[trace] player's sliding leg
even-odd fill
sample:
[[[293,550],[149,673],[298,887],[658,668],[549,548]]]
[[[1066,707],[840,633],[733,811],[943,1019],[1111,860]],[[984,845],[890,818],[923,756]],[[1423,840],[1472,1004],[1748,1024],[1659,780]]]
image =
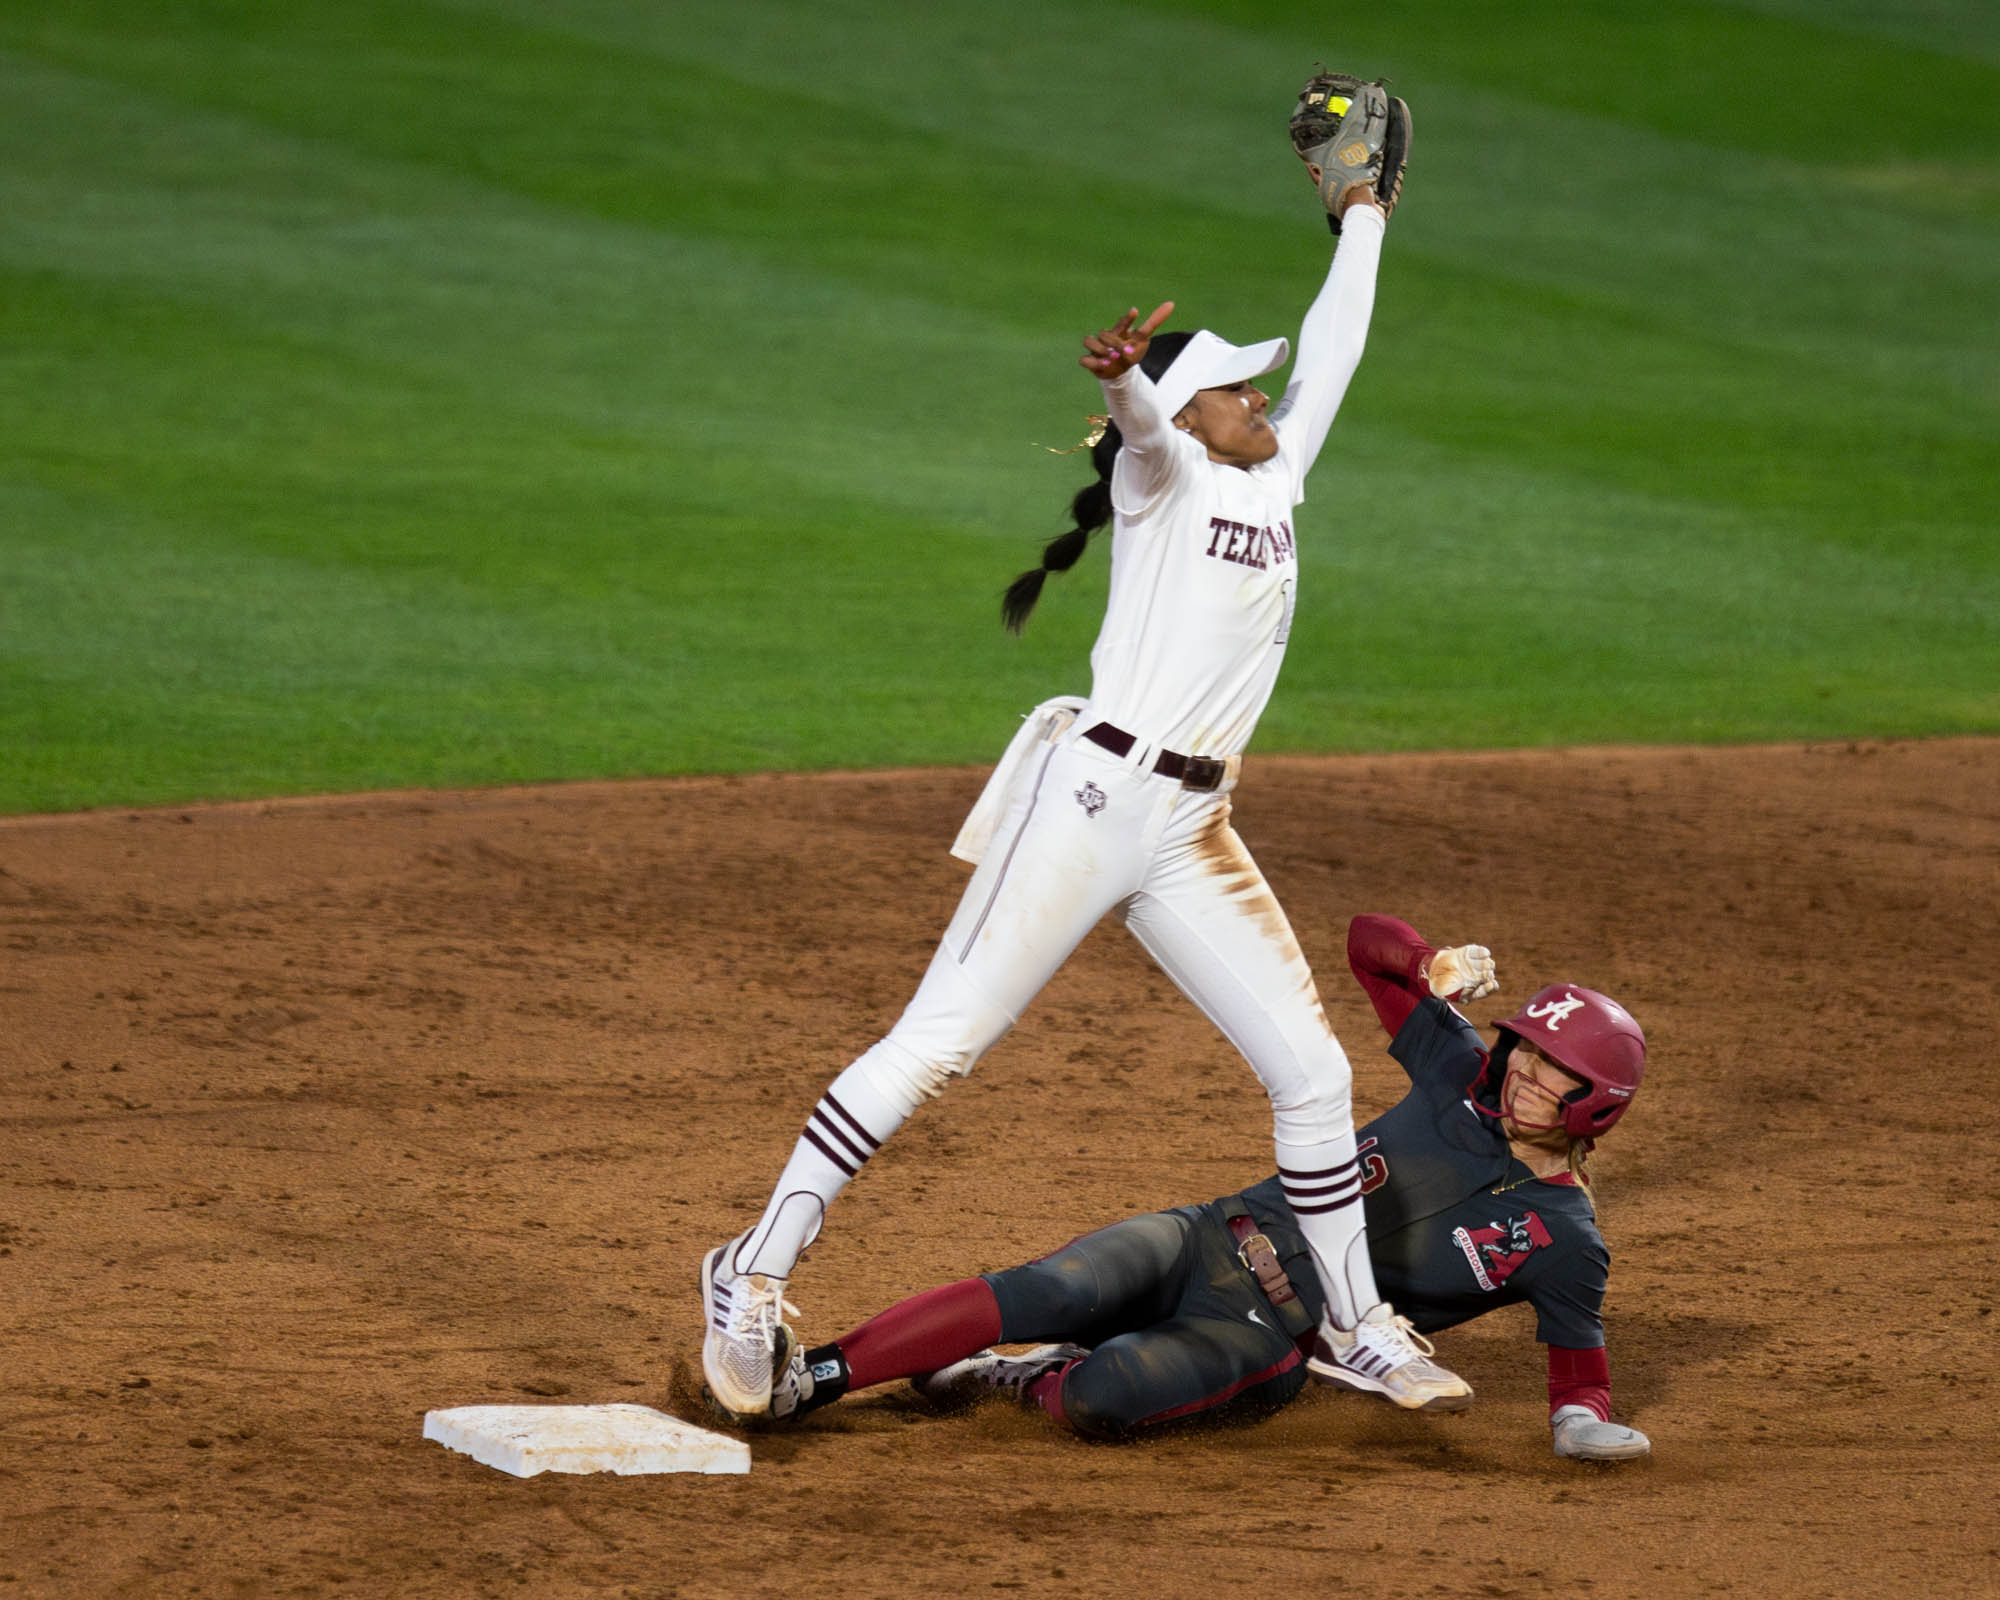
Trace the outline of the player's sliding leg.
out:
[[[1038,1407],[1072,1432],[1094,1439],[1123,1439],[1195,1421],[1245,1419],[1273,1412],[1298,1394],[1308,1376],[1297,1345],[1282,1328],[1238,1314],[1170,1315],[1108,1339],[1092,1350],[1076,1344],[1044,1344],[1015,1356],[984,1349],[968,1354],[936,1371],[912,1376],[917,1391],[936,1403],[954,1407],[987,1394]],[[865,1356],[858,1348],[857,1335],[794,1356],[773,1393],[772,1415],[781,1418],[804,1414],[854,1389],[897,1375],[896,1369],[933,1358],[950,1346],[932,1336],[921,1350],[913,1343],[893,1364],[862,1366],[861,1361],[885,1354],[879,1345]],[[1022,1328],[1008,1328],[996,1341],[1019,1344]]]
[[[789,1420],[833,1402],[852,1390],[948,1368],[1001,1339],[1001,1317],[991,1289],[983,1278],[970,1278],[929,1290],[896,1304],[830,1344],[797,1351],[782,1365],[774,1384],[770,1412],[776,1420]]]
[[[1306,1372],[1296,1345],[1279,1330],[1241,1318],[1178,1316],[1104,1344],[1083,1361],[1038,1381],[1029,1397],[1065,1426],[1087,1438],[1124,1439],[1199,1421],[1245,1420],[1278,1410],[1306,1385]]]
[[[782,1419],[816,1409],[848,1392],[900,1378],[937,1379],[919,1390],[935,1402],[961,1399],[980,1388],[1009,1390],[1027,1399],[1034,1380],[1055,1373],[1087,1354],[1084,1347],[1161,1320],[1173,1312],[1183,1279],[1182,1255],[1193,1224],[1184,1212],[1142,1214],[1080,1237],[1056,1252],[1019,1267],[942,1286],[898,1303],[830,1344],[792,1353],[774,1386],[770,1413]],[[996,1356],[985,1347],[998,1343],[1043,1343],[1029,1358]]]
[[[1085,1438],[1118,1439],[1190,1421],[1267,1412],[1293,1397],[1306,1381],[1297,1338],[1311,1326],[1297,1300],[1291,1322],[1245,1272],[1235,1239],[1214,1209],[1192,1208],[1134,1218],[1081,1239],[1053,1257],[991,1278],[1009,1341],[1073,1334],[1092,1348],[1082,1360],[1056,1362],[1005,1387]],[[1101,1300],[1120,1301],[1118,1314],[1107,1316]]]
[[[1308,965],[1281,908],[1251,857],[1208,798],[1177,814],[1145,888],[1126,905],[1126,923],[1154,958],[1250,1062],[1272,1101],[1275,1149],[1286,1198],[1309,1245],[1327,1301],[1327,1320],[1315,1358],[1315,1373],[1409,1408],[1447,1409],[1470,1402],[1470,1386],[1431,1360],[1377,1290],[1367,1247],[1351,1106],[1351,1069],[1321,1007]]]

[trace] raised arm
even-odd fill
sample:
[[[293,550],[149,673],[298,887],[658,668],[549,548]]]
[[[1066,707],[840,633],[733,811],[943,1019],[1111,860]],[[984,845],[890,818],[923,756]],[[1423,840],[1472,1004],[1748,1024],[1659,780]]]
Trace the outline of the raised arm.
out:
[[[1498,987],[1491,953],[1481,945],[1467,945],[1436,951],[1408,924],[1391,916],[1360,915],[1350,921],[1347,959],[1392,1039],[1427,994],[1449,999],[1478,999]]]
[[[1135,306],[1110,327],[1084,337],[1085,352],[1078,363],[1098,376],[1106,399],[1107,409],[1123,440],[1119,454],[1130,491],[1143,502],[1151,497],[1169,478],[1176,440],[1173,419],[1162,411],[1153,383],[1140,366],[1149,347],[1151,336],[1173,311],[1173,302],[1164,302],[1141,323]]]
[[[1370,200],[1349,206],[1343,216],[1339,246],[1328,274],[1301,327],[1291,381],[1269,418],[1296,460],[1299,486],[1315,461],[1362,356],[1372,315],[1378,267],[1386,217]]]
[[[1350,921],[1346,953],[1353,973],[1373,1004],[1386,1031],[1393,1039],[1429,990],[1422,973],[1433,950],[1410,925],[1390,916],[1358,915]]]

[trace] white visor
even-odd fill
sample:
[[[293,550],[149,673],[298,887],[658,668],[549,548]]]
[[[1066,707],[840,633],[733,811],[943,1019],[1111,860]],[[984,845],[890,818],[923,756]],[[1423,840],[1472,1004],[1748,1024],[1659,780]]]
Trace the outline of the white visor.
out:
[[[1196,332],[1154,386],[1167,417],[1175,417],[1201,389],[1221,387],[1261,376],[1284,364],[1289,356],[1289,343],[1283,336],[1247,347],[1237,347],[1205,329]]]

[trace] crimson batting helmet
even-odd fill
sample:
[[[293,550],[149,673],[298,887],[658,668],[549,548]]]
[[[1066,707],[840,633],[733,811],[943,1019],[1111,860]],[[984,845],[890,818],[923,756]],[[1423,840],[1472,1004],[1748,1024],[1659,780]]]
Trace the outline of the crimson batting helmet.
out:
[[[1531,1042],[1553,1061],[1586,1081],[1586,1088],[1564,1098],[1562,1127],[1574,1139],[1596,1138],[1609,1129],[1625,1111],[1642,1079],[1645,1061],[1645,1038],[1638,1024],[1622,1006],[1597,991],[1571,984],[1554,984],[1534,995],[1513,1018],[1497,1025],[1505,1033]]]

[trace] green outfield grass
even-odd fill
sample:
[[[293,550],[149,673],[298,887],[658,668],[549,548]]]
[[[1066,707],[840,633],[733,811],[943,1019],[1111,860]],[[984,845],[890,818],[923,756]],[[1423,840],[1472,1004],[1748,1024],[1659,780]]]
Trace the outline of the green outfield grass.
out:
[[[1373,341],[1302,512],[1303,597],[1285,674],[1256,748],[1308,751],[2000,731],[2000,22],[1987,4],[1805,4],[1405,3],[1322,35],[1302,13],[1243,0],[974,4],[953,0],[294,0],[0,0],[0,811],[392,786],[990,759],[1027,704],[1086,686],[1105,555],[1053,584],[1024,640],[999,631],[997,594],[1052,532],[1083,471],[1038,447],[1073,442],[1098,395],[1072,359],[1080,332],[1157,298],[1239,340],[1294,331],[1329,244],[1282,128],[1296,81],[1320,58],[1387,75],[1417,109],[1417,157],[1386,249]]]

